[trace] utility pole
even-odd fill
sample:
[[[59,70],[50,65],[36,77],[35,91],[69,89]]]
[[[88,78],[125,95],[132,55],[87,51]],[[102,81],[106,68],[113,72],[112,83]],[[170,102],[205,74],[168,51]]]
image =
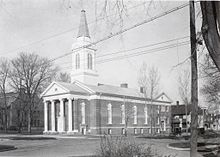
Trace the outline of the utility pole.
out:
[[[190,157],[196,157],[197,155],[197,137],[198,133],[197,129],[198,125],[198,83],[197,64],[197,51],[196,47],[197,47],[195,21],[195,14],[194,1],[190,1],[189,3],[190,7],[190,32],[191,50],[191,101],[192,105],[191,118],[191,132],[190,147],[191,145],[190,153]]]

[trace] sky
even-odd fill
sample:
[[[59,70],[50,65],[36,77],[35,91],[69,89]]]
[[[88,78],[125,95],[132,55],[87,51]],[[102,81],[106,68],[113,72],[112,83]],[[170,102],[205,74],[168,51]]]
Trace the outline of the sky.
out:
[[[80,12],[83,8],[86,12],[90,34],[92,41],[97,41],[111,34],[132,26],[138,23],[162,13],[170,9],[186,3],[188,1],[153,1],[153,4],[149,1],[131,1],[125,0],[125,11],[122,15],[123,25],[119,19],[119,15],[114,7],[115,1],[108,0],[109,7],[103,11],[104,1],[98,0],[40,0],[0,0],[0,56],[11,59],[17,56],[18,52],[36,53],[42,56],[51,59],[61,56],[71,51],[71,45],[75,42],[79,24]],[[163,47],[172,44],[182,43],[184,41],[189,41],[189,7],[184,8],[148,23],[142,25],[126,32],[120,35],[99,43],[96,46],[97,51],[97,62],[96,66],[99,76],[99,82],[101,83],[119,86],[122,83],[128,83],[129,88],[138,88],[138,76],[139,70],[143,62],[149,66],[154,66],[158,68],[161,77],[160,82],[160,91],[166,93],[174,102],[180,99],[178,92],[178,77],[182,69],[189,68],[190,64],[189,60],[185,60],[190,56],[190,45],[188,44],[154,52],[151,50],[159,47]],[[116,55],[111,55],[104,57],[98,57],[110,53],[131,49],[182,37],[187,37],[183,39],[134,51],[126,51],[119,54],[124,59],[106,62],[106,59],[113,57],[120,57]],[[69,55],[54,61],[54,64],[60,66],[61,71],[71,72],[71,57]],[[144,50],[150,53],[137,56],[133,56],[128,58],[124,57],[128,54],[133,54]]]

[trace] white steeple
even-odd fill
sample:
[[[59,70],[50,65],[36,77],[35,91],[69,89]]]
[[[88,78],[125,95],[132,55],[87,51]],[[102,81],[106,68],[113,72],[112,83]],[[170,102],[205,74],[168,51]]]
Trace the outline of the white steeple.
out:
[[[87,46],[85,45],[91,44],[91,38],[90,38],[88,26],[86,18],[85,10],[81,10],[81,15],[79,29],[76,41],[72,46],[72,52],[73,50],[72,57],[72,67],[71,78],[71,82],[73,82],[76,80],[86,84],[97,85],[98,81],[98,75],[96,70],[95,69],[95,53],[96,51],[93,45],[87,48],[81,48],[79,47]],[[78,48],[80,48],[80,49],[76,49]]]

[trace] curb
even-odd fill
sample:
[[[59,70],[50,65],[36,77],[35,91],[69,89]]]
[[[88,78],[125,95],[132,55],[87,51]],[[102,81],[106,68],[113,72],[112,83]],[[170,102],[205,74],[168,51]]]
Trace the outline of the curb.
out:
[[[15,147],[12,147],[8,148],[0,149],[0,152],[9,151],[18,149]]]
[[[166,146],[171,149],[182,151],[190,151],[190,148],[181,148],[169,146],[169,144]]]

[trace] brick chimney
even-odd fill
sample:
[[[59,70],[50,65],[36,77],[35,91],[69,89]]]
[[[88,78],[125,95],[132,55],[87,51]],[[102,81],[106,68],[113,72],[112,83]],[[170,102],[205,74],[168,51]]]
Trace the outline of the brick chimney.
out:
[[[99,83],[96,85],[101,86],[105,84]]]
[[[176,101],[176,105],[178,106],[179,105],[179,101]]]
[[[123,83],[119,86],[123,88],[128,88],[128,84],[127,83]]]
[[[140,93],[144,93],[144,87],[140,87]]]

